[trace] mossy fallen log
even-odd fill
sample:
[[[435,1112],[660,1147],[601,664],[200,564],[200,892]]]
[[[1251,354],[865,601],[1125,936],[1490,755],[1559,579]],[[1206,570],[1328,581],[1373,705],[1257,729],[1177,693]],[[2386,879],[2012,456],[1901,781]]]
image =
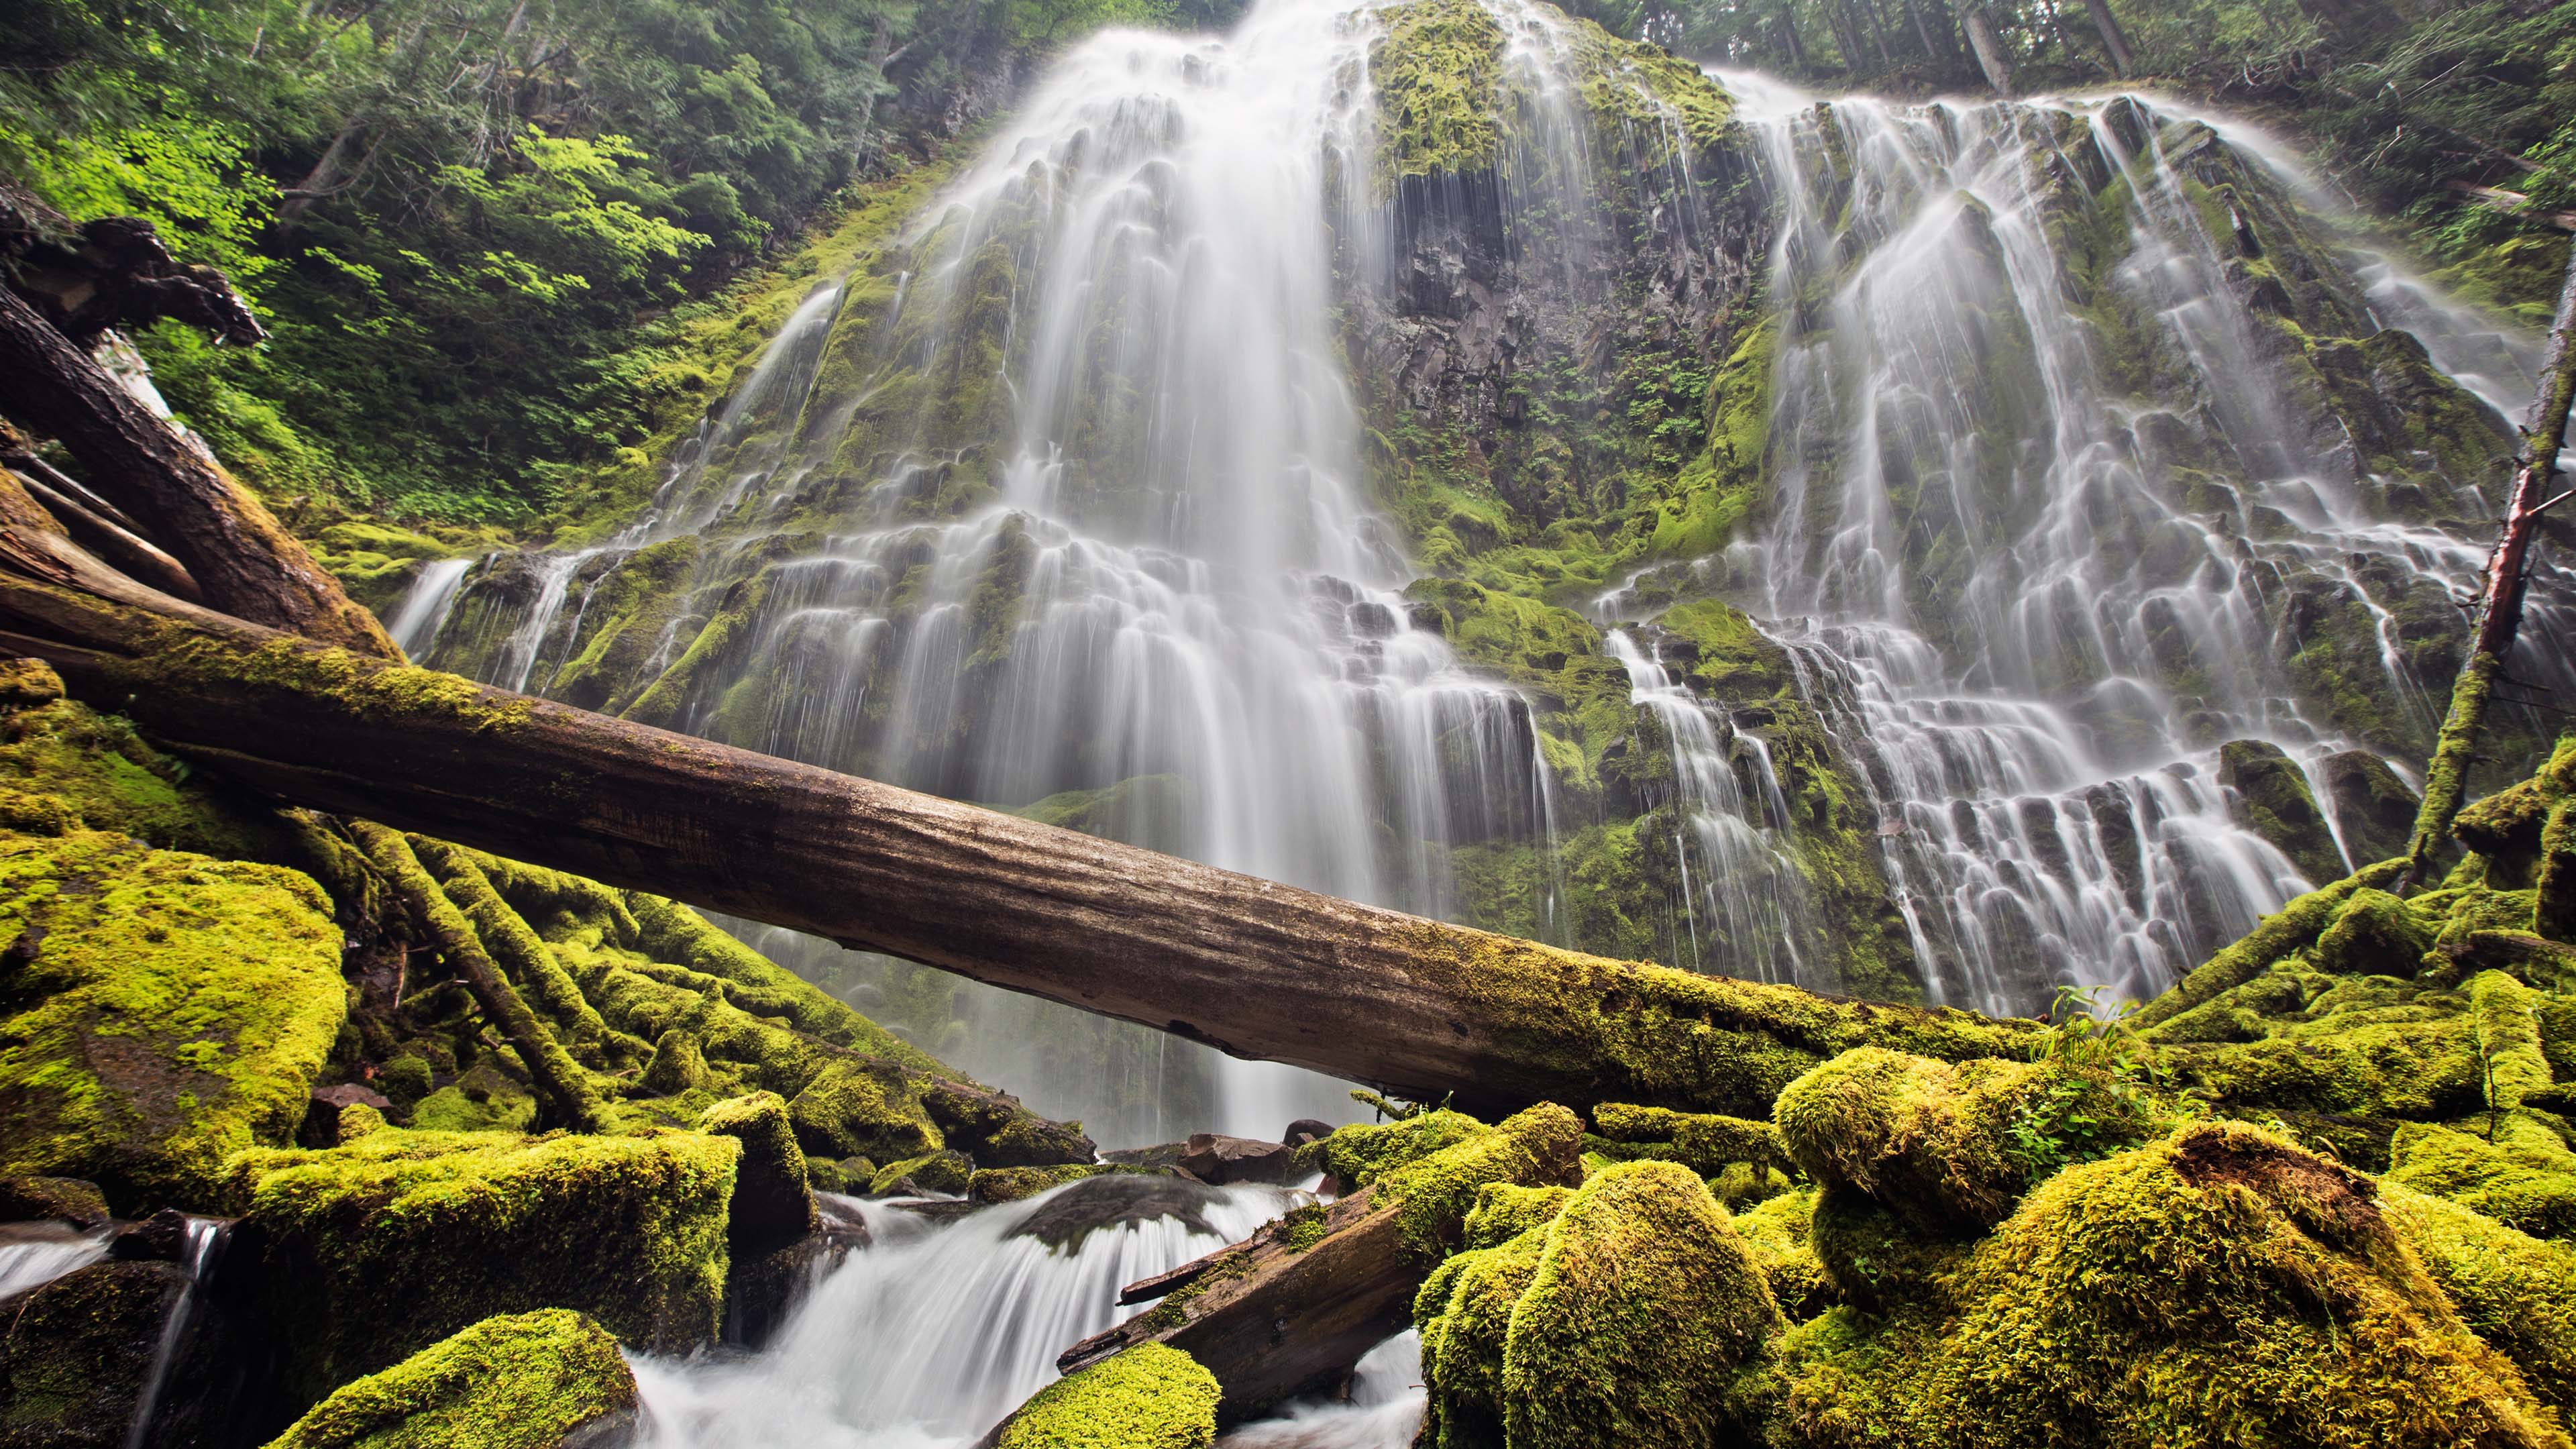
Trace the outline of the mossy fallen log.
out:
[[[1880,1045],[1946,1060],[2023,1055],[2030,1027],[1956,1011],[1875,1005],[1588,955],[1365,906],[965,805],[397,665],[177,606],[150,609],[20,577],[0,578],[0,648],[47,658],[85,695],[123,710],[171,749],[289,801],[366,818],[909,959],[1213,1044],[1237,1056],[1277,1060],[1492,1114],[1542,1100],[1628,1103],[1762,1118],[1782,1085],[1852,1046]]]

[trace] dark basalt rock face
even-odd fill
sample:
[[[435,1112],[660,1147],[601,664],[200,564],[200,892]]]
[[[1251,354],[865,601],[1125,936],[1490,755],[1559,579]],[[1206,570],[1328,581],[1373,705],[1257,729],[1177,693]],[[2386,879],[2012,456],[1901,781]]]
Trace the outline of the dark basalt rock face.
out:
[[[1075,1250],[1094,1231],[1167,1218],[1174,1219],[1193,1232],[1211,1232],[1204,1212],[1219,1196],[1213,1188],[1175,1177],[1118,1174],[1087,1178],[1047,1197],[1011,1235],[1036,1238],[1058,1252]]]

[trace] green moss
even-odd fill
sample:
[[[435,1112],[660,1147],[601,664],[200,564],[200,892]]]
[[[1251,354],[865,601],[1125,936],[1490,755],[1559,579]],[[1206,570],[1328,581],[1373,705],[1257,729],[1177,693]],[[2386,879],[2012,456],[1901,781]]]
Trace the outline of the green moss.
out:
[[[39,826],[31,815],[11,826],[53,835],[78,826],[128,835],[159,846],[233,858],[269,856],[275,834],[259,804],[221,787],[144,742],[123,718],[101,714],[76,701],[53,697],[0,714],[0,786],[39,802],[16,808],[37,811],[52,823]],[[40,685],[20,689],[22,699],[44,692]],[[58,697],[59,680],[49,685]]]
[[[2405,863],[2401,860],[2376,863],[2344,879],[2292,900],[2241,939],[2217,953],[2137,1014],[2137,1025],[2149,1029],[2255,977],[2279,959],[2315,941],[2352,893],[2386,884],[2404,873]]]
[[[2038,1445],[2542,1445],[2563,1442],[2512,1363],[2470,1334],[2376,1203],[2368,1180],[2249,1127],[2193,1125],[2142,1149],[2067,1169],[2042,1186],[1948,1281],[1955,1308],[1932,1304],[1874,1320],[1841,1308],[1788,1335],[1778,1359],[1775,1433],[1806,1443]]]
[[[2490,970],[2473,977],[2466,985],[2483,1068],[2485,1097],[2489,1108],[2501,1112],[2519,1108],[2529,1094],[2553,1086],[2553,1073],[2543,1048],[2538,1017],[2542,996],[2504,972]]]
[[[2414,975],[2435,934],[2407,903],[2385,892],[2366,888],[2354,891],[2340,906],[2310,952],[2320,970],[2353,975]]]
[[[1370,77],[1377,97],[1377,148],[1373,170],[1378,200],[1391,198],[1402,179],[1492,170],[1501,160],[1503,138],[1499,85],[1506,36],[1492,12],[1474,0],[1408,0],[1385,14],[1385,33],[1370,49]]]
[[[1764,1167],[1786,1164],[1790,1159],[1778,1128],[1773,1123],[1706,1113],[1689,1113],[1619,1104],[1600,1104],[1592,1112],[1599,1133],[1614,1142],[1656,1144],[1665,1149],[1653,1155],[1687,1164],[1704,1177],[1715,1177],[1731,1165],[1748,1164]]]
[[[737,1248],[753,1248],[805,1235],[817,1226],[816,1211],[807,1182],[807,1161],[789,1124],[787,1104],[773,1092],[757,1092],[712,1104],[700,1117],[697,1128],[706,1134],[733,1138],[742,1145],[729,1212],[729,1241]]]
[[[2390,1179],[2419,1191],[2456,1202],[2508,1226],[2542,1238],[2576,1238],[2576,1156],[2551,1126],[2530,1112],[2508,1112],[2477,1121],[2478,1132],[2428,1123],[2406,1123],[2397,1129],[2391,1149]]]
[[[1573,1188],[1563,1185],[1524,1186],[1506,1181],[1483,1185],[1463,1224],[1463,1242],[1468,1249],[1492,1247],[1552,1221],[1573,1194]]]
[[[831,1158],[865,1155],[880,1161],[915,1158],[945,1150],[947,1143],[938,1125],[932,1121],[917,1090],[901,1072],[890,1065],[840,1061],[822,1071],[790,1102],[789,1115],[799,1140],[810,1153]]]
[[[725,1279],[727,1220],[740,1144],[728,1138],[679,1133],[619,1138],[436,1133],[385,1129],[319,1151],[259,1149],[236,1156],[228,1170],[230,1204],[263,1247],[262,1289],[282,1333],[288,1392],[307,1404],[355,1375],[374,1371],[487,1317],[548,1307],[578,1307],[634,1347],[679,1350],[713,1339]]]
[[[0,1174],[81,1177],[98,1183],[121,1212],[162,1204],[208,1205],[227,1154],[292,1135],[348,1009],[340,973],[340,938],[327,900],[306,876],[278,868],[150,849],[121,835],[79,832],[55,838],[0,837],[0,937],[32,956],[8,971],[4,991],[12,1013],[0,1028]]]
[[[1045,1387],[998,1430],[993,1442],[996,1449],[1208,1449],[1214,1442],[1220,1388],[1214,1376],[1181,1351],[1158,1343],[1142,1343]]]
[[[2536,1398],[2563,1413],[2576,1409],[2576,1247],[2539,1240],[2456,1204],[2391,1182],[2382,1184],[2378,1201],[2398,1232],[2449,1297],[2463,1321],[2480,1339],[2513,1361]]]
[[[974,1170],[973,1161],[962,1152],[942,1151],[891,1163],[878,1169],[867,1185],[867,1195],[874,1196],[920,1193],[959,1194],[968,1191]]]
[[[1863,1048],[1844,1054],[1800,1078],[1781,1093],[1774,1114],[1790,1158],[1819,1183],[1851,1185],[1920,1230],[1938,1235],[1988,1227],[2003,1220],[2023,1191],[2071,1158],[2089,1156],[2139,1140],[2149,1128],[2143,1105],[2122,1096],[2108,1076],[2056,1061],[2033,1063],[1975,1062],[1960,1067],[1877,1048]],[[2065,1129],[2072,1122],[2089,1129],[2070,1144]]]
[[[2310,881],[2323,882],[2340,878],[2345,870],[2332,830],[2303,772],[2278,746],[2258,740],[2231,740],[2220,746],[2219,779],[2232,793],[2229,810],[2239,825],[2281,851]]]
[[[305,1414],[268,1449],[552,1449],[577,1430],[633,1415],[639,1406],[636,1385],[614,1339],[595,1323],[571,1310],[550,1309],[486,1319],[384,1371],[345,1384]]]
[[[1327,1173],[1352,1188],[1370,1185],[1388,1171],[1489,1131],[1485,1124],[1462,1113],[1441,1109],[1386,1123],[1348,1125],[1299,1149],[1298,1166]]]
[[[1892,1210],[1851,1184],[1833,1182],[1816,1195],[1808,1231],[1812,1252],[1835,1300],[1867,1312],[1884,1314],[1908,1302],[1937,1298],[1942,1279],[1958,1267],[1968,1251],[1965,1234],[1950,1234]]]
[[[1513,1312],[1534,1279],[1548,1234],[1542,1224],[1488,1246],[1452,1256],[1416,1295],[1413,1313],[1421,1332],[1422,1375],[1427,1394],[1426,1416],[1416,1443],[1440,1449],[1482,1449],[1504,1443],[1504,1359]]]
[[[1732,1379],[1782,1327],[1782,1316],[1750,1252],[1699,1178],[1676,1164],[1641,1162],[1616,1166],[1588,1181],[1550,1225],[1528,1288],[1510,1314],[1503,1361],[1503,1405],[1508,1441],[1517,1446],[1679,1446],[1721,1442],[1752,1427],[1733,1420],[1729,1396]]]
[[[2541,835],[2532,929],[2541,935],[2563,942],[2576,943],[2576,798],[2563,799],[2554,806]]]
[[[1734,1216],[1733,1224],[1761,1270],[1777,1304],[1791,1322],[1805,1322],[1841,1301],[1813,1243],[1812,1231],[1818,1193],[1812,1188],[1784,1192]]]
[[[977,1169],[969,1176],[966,1188],[968,1198],[977,1203],[997,1204],[1023,1200],[1072,1182],[1115,1169],[1093,1164],[1060,1164],[1055,1166]]]
[[[1486,1184],[1507,1182],[1526,1187],[1571,1184],[1580,1178],[1581,1123],[1569,1109],[1544,1103],[1513,1116],[1492,1129],[1397,1166],[1382,1169],[1375,1180],[1382,1194],[1398,1202],[1399,1231],[1408,1249],[1424,1263],[1436,1263],[1462,1243],[1466,1220]]]
[[[659,1095],[674,1096],[705,1086],[709,1075],[703,1048],[696,1034],[678,1026],[662,1031],[640,1078],[640,1085],[645,1091]]]
[[[107,1222],[111,1215],[98,1185],[80,1179],[38,1176],[0,1177],[0,1222],[39,1220],[58,1220],[86,1229]]]

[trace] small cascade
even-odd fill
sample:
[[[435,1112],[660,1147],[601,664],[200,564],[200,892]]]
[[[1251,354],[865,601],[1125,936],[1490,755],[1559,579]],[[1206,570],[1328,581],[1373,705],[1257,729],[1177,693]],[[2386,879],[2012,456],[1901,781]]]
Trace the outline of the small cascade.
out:
[[[154,1440],[155,1419],[188,1340],[189,1332],[199,1307],[198,1300],[221,1253],[232,1226],[228,1220],[191,1216],[186,1219],[180,1262],[187,1275],[186,1284],[166,1315],[124,1442],[126,1449],[146,1449]]]
[[[112,1229],[84,1231],[66,1223],[48,1222],[0,1224],[0,1302],[31,1291],[63,1275],[103,1258]]]
[[[1654,718],[1671,761],[1671,831],[1682,889],[1683,928],[1676,933],[1689,955],[1673,964],[1705,972],[1835,991],[1842,985],[1820,958],[1820,934],[1804,877],[1784,840],[1792,828],[1790,812],[1762,739],[1737,730],[1641,647],[1634,630],[1614,628],[1605,637],[1605,651],[1627,671],[1634,705]]]
[[[428,560],[417,570],[411,583],[386,623],[387,631],[408,656],[421,657],[435,641],[468,576],[477,561],[472,558]]]
[[[1332,1400],[1291,1404],[1276,1417],[1243,1426],[1219,1439],[1220,1449],[1408,1449],[1414,1442],[1427,1408],[1422,1382],[1420,1334],[1408,1329],[1364,1355],[1355,1367],[1345,1396]]]
[[[1140,1310],[1115,1305],[1119,1288],[1238,1240],[1306,1198],[1281,1188],[1205,1188],[1171,1179],[1107,1175],[946,1222],[895,1205],[839,1199],[834,1209],[864,1219],[873,1241],[815,1286],[770,1344],[755,1357],[681,1361],[642,1357],[633,1360],[647,1418],[636,1449],[758,1449],[787,1444],[823,1449],[963,1449],[1053,1378],[1060,1351]]]

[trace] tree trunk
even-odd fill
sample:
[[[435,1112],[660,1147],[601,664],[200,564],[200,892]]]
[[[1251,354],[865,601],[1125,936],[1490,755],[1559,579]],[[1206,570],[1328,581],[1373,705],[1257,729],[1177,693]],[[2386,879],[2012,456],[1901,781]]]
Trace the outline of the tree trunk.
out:
[[[1962,11],[1961,20],[1980,68],[1990,87],[1998,97],[2011,98],[2015,93],[2011,59],[1988,7],[1982,4],[1970,4]]]
[[[1582,954],[1340,900],[961,804],[389,663],[167,604],[158,612],[0,573],[0,650],[45,657],[88,698],[120,708],[169,748],[291,802],[365,818],[873,950],[1209,1043],[1236,1056],[1280,1061],[1485,1113],[1549,1099],[1575,1106],[1618,1100],[1760,1118],[1792,1077],[1847,1048],[1874,1043],[1950,1059],[2021,1054],[2027,1027],[1952,1010],[1871,1005]]]
[[[2565,442],[2571,401],[2576,399],[2576,248],[2572,248],[2532,409],[2523,432],[2524,448],[2507,503],[2502,534],[2487,567],[2467,660],[2457,680],[2451,705],[2426,774],[2425,788],[2409,852],[2408,889],[2422,884],[2460,809],[2494,683],[2511,652],[2521,622],[2529,555],[2543,509],[2558,499],[2543,497]]]
[[[2115,70],[2123,78],[2130,76],[2135,68],[2134,49],[2106,0],[2086,0],[2087,9],[2104,43]]]
[[[1797,27],[1793,8],[1784,4],[1779,10],[1776,21],[1791,74],[1804,76],[1809,69],[1809,61]]]
[[[253,495],[184,441],[19,297],[0,288],[0,413],[62,442],[81,463],[91,487],[143,525],[191,577],[206,604],[217,611],[384,658],[399,658],[399,651],[369,611],[352,601]]]

